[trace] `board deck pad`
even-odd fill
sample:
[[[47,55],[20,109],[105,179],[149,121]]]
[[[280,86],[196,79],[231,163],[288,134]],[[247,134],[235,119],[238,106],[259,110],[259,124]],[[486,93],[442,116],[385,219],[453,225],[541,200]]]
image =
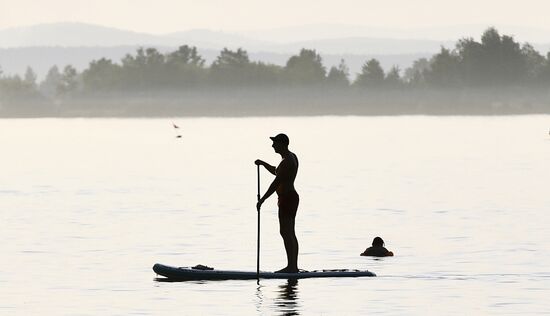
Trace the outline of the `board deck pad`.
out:
[[[213,269],[211,270],[198,269],[189,267],[176,267],[157,263],[153,267],[153,271],[159,275],[171,280],[237,280],[258,279],[257,271],[220,270]],[[334,269],[330,270],[326,270],[302,271],[295,273],[280,273],[261,271],[259,272],[259,278],[264,279],[292,279],[315,278],[340,277],[373,277],[377,275],[367,270]]]

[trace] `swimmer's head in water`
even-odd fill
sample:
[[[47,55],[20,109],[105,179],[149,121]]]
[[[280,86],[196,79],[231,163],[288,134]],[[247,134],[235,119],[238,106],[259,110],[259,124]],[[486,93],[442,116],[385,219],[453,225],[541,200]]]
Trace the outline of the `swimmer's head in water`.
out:
[[[384,246],[384,242],[382,238],[380,237],[376,237],[373,239],[372,246],[378,247],[382,247]]]

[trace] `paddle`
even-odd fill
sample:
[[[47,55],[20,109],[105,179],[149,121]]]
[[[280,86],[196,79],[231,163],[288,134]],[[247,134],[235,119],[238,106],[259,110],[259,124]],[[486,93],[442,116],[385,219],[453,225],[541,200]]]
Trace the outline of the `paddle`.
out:
[[[257,277],[259,283],[259,276],[260,256],[260,210],[258,207],[257,212],[258,212],[257,219],[257,273]],[[260,199],[260,167],[261,166],[257,165],[257,200],[259,203]]]

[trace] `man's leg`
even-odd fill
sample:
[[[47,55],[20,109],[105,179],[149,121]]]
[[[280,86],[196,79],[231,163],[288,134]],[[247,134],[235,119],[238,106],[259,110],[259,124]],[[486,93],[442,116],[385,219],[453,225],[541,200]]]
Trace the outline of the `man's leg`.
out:
[[[295,219],[291,217],[279,217],[280,229],[280,233],[283,239],[287,257],[287,266],[283,269],[279,272],[298,272],[297,260],[299,249],[298,242],[295,233]]]
[[[291,247],[290,246],[289,267],[290,269],[296,272],[298,272],[298,267],[297,263],[298,257],[299,247],[297,238],[295,232],[295,218],[291,218],[289,222],[289,232],[288,237],[290,241]]]

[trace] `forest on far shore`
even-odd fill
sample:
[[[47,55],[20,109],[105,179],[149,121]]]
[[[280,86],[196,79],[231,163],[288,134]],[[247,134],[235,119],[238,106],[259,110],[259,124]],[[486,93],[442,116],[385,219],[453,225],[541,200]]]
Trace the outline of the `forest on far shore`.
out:
[[[30,66],[23,76],[4,74],[0,68],[0,117],[51,116],[152,116],[180,115],[185,116],[302,115],[437,114],[501,114],[550,113],[550,52],[544,55],[537,51],[528,43],[520,44],[512,36],[502,35],[494,28],[489,28],[482,34],[480,42],[470,38],[460,39],[454,48],[441,47],[440,51],[431,57],[418,59],[407,69],[392,68],[385,71],[376,59],[365,60],[360,73],[352,78],[344,59],[336,66],[325,68],[320,54],[313,49],[302,49],[282,66],[250,60],[247,51],[241,48],[235,50],[223,49],[212,64],[206,65],[196,48],[184,45],[174,51],[164,54],[153,48],[141,48],[118,61],[103,58],[91,61],[86,69],[80,72],[70,65],[59,68],[53,65],[41,83]]]

